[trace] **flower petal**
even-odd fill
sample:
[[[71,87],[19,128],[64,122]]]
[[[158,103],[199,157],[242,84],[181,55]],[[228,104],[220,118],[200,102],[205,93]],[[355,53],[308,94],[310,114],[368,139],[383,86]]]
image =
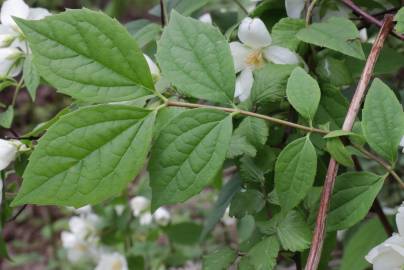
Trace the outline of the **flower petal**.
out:
[[[208,13],[206,13],[202,15],[197,19],[200,21],[208,24],[212,24],[213,21],[211,15]]]
[[[401,205],[398,210],[398,213],[396,215],[396,222],[399,234],[402,236],[404,236],[404,205]]]
[[[252,70],[248,68],[245,68],[240,74],[237,78],[236,80],[235,93],[235,97],[238,97],[240,101],[245,101],[250,95],[254,80]]]
[[[298,64],[299,62],[299,58],[297,54],[286,48],[278,46],[270,46],[264,50],[264,55],[267,60],[272,62],[276,64]]]
[[[31,20],[39,20],[51,15],[51,14],[47,9],[43,8],[31,8],[29,12],[28,19]]]
[[[239,42],[232,42],[229,44],[230,48],[233,59],[235,71],[237,73],[246,68],[247,66],[246,59],[248,55],[252,52],[252,50],[241,43]]]
[[[302,12],[305,6],[305,1],[303,0],[285,0],[285,4],[286,12],[288,17],[297,19],[301,18]]]
[[[14,21],[13,16],[18,18],[27,19],[29,14],[29,6],[22,0],[6,0],[3,4],[1,9],[0,16],[0,20],[2,24],[14,27],[18,27]]]
[[[272,40],[271,36],[262,20],[258,18],[253,18],[248,17],[243,19],[239,27],[238,34],[239,39],[245,44],[255,49],[259,48],[263,48],[268,46],[271,44]]]
[[[22,54],[20,50],[13,48],[7,47],[9,48],[0,48],[0,78],[3,77],[12,77],[16,76],[20,73],[22,68],[20,64],[16,63],[16,60],[20,57],[18,56]]]

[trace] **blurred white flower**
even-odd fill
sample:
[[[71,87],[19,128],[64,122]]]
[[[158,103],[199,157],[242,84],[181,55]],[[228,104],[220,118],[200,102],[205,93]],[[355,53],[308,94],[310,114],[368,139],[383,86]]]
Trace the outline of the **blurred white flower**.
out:
[[[125,207],[125,206],[120,204],[119,205],[115,205],[114,210],[115,208],[115,211],[119,216],[122,215],[123,211],[124,213]]]
[[[19,150],[25,150],[26,148],[24,144],[17,140],[6,140],[0,139],[0,171],[4,169],[13,161],[14,161]],[[0,51],[2,50],[1,48]]]
[[[102,254],[98,263],[95,269],[96,270],[128,270],[127,262],[125,257],[121,254],[116,252],[107,254],[109,253]]]
[[[153,217],[151,213],[150,212],[146,212],[142,214],[141,214],[139,219],[139,223],[144,226],[150,225],[152,221]]]
[[[66,249],[67,253],[67,257],[70,262],[75,263],[85,260],[93,259],[96,255],[96,248],[94,243],[88,242],[82,239],[76,235],[70,232],[63,231],[61,234],[62,246]]]
[[[251,90],[254,80],[252,71],[263,66],[268,61],[277,64],[299,64],[299,58],[297,54],[286,48],[273,45],[271,36],[262,20],[258,18],[252,18],[246,17],[241,23],[238,30],[238,37],[241,42],[231,42],[230,47],[233,58],[236,73],[241,72],[237,78],[236,82],[235,97],[238,97],[242,101],[246,100],[250,95]]]
[[[303,9],[304,9],[305,5],[305,0],[285,0],[285,5],[287,16],[291,18],[297,19],[301,18]]]
[[[400,144],[401,147],[403,148],[402,151],[404,154],[404,135],[401,139]]]
[[[143,54],[146,60],[149,67],[150,71],[152,75],[156,81],[160,79],[160,71],[157,65],[156,64],[148,55],[144,54]]]
[[[149,209],[150,205],[150,201],[148,198],[141,196],[136,196],[130,200],[130,206],[132,210],[134,216],[137,217],[143,212]]]
[[[22,70],[22,66],[19,60],[20,60],[23,54],[21,51],[16,48],[9,47],[7,48],[0,48],[0,78],[7,77],[13,77],[18,75],[21,71]]]
[[[361,28],[363,29],[359,30],[359,35],[360,41],[364,43],[365,42],[369,39],[368,38],[367,29],[365,28]]]
[[[154,212],[153,217],[154,219],[158,225],[165,226],[170,222],[171,216],[169,212],[166,208],[162,207],[160,207]]]
[[[205,23],[210,24],[212,24],[213,21],[211,15],[209,13],[205,13],[199,17],[198,20]]]
[[[392,236],[379,245],[373,248],[368,254],[365,258],[369,263],[373,264],[373,270],[401,270],[404,265],[404,205],[401,205],[398,210],[396,217],[396,222],[398,230],[398,233],[393,234]]]
[[[2,203],[3,189],[3,181],[0,176],[0,207]]]
[[[80,239],[84,240],[93,241],[97,241],[98,239],[98,227],[100,223],[100,220],[98,216],[94,214],[89,214],[85,216],[75,216],[71,217],[69,221],[69,225],[70,231]]]
[[[83,215],[87,215],[92,213],[92,209],[91,205],[86,205],[80,208],[74,209],[74,211],[76,214]]]
[[[227,226],[231,226],[235,224],[236,224],[236,218],[232,217],[230,217],[229,212],[229,208],[227,208],[221,220],[222,220],[223,223]]]

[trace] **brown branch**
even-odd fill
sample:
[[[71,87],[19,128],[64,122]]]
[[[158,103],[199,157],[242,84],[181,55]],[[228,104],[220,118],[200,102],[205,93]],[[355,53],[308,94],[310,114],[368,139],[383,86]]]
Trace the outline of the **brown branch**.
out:
[[[353,97],[347,114],[342,129],[347,131],[351,131],[364,97],[366,93],[367,87],[371,79],[375,64],[385,40],[388,34],[391,30],[393,26],[393,16],[387,15],[376,39],[373,45],[354,95]],[[310,251],[306,265],[305,270],[316,270],[320,261],[325,234],[326,224],[326,218],[334,185],[338,170],[338,164],[335,159],[331,158],[330,160],[321,198],[319,211],[317,216],[316,225],[312,241],[312,245]]]
[[[379,20],[359,7],[351,0],[341,0],[341,2],[349,8],[355,13],[362,17],[365,20],[381,28],[383,24],[383,22]],[[398,38],[402,40],[404,40],[404,35],[401,34],[393,30],[393,28],[392,28],[388,31],[393,35]]]

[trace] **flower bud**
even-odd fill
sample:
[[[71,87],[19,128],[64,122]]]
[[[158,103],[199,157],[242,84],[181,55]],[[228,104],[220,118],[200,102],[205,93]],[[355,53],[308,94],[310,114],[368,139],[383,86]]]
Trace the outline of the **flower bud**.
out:
[[[166,226],[170,222],[171,216],[169,212],[166,208],[162,207],[160,207],[154,212],[153,217],[157,224],[161,225],[162,226]]]

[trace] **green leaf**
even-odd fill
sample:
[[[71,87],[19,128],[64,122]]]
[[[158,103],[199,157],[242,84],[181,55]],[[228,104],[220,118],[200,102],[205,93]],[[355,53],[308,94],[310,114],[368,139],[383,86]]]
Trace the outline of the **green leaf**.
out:
[[[223,247],[223,248],[216,250],[209,254],[203,257],[203,270],[227,270],[237,257],[237,255],[235,251],[228,247]]]
[[[251,92],[251,100],[256,103],[277,102],[284,99],[286,91],[286,85],[289,77],[292,72],[296,66],[294,65],[281,65],[273,64],[269,63],[262,68],[254,72],[254,81],[253,86]]]
[[[69,10],[57,15],[49,16],[42,20],[36,21],[27,21],[20,19],[16,19],[17,24],[21,28],[28,40],[33,53],[34,64],[43,78],[58,89],[62,93],[69,95],[77,99],[92,102],[105,102],[129,100],[152,94],[153,82],[148,66],[137,44],[124,27],[115,20],[99,12],[91,11],[87,9]]]
[[[385,177],[376,175],[368,172],[348,172],[337,177],[330,205],[327,222],[327,230],[330,231],[340,230],[348,228],[352,226],[364,218],[368,212],[373,202],[381,188],[384,182]]]
[[[280,201],[282,209],[286,211],[290,210],[300,203],[312,186],[315,178],[317,166],[317,158],[315,149],[310,140],[309,137],[304,137],[294,141],[285,147],[278,157],[275,167],[275,189]]]
[[[397,149],[401,139],[404,134],[404,115],[402,106],[392,90],[377,77],[373,82],[366,97],[364,107],[362,113],[362,126],[365,137],[371,148],[383,157],[391,162],[395,162],[397,158]]]
[[[205,220],[203,230],[201,234],[201,239],[205,239],[207,235],[214,227],[220,220],[223,216],[233,197],[241,188],[241,180],[239,176],[235,175],[224,185],[219,194],[217,200],[213,206],[210,212]]]
[[[159,24],[151,22],[147,20],[141,19],[142,20],[138,20],[127,23],[125,26],[130,34],[133,36],[140,47],[143,47],[150,43],[150,42],[155,41],[158,39],[162,31],[162,27]]]
[[[286,92],[288,100],[291,104],[304,118],[308,119],[313,120],[317,110],[320,100],[321,95],[321,91],[319,86],[316,80],[311,77],[305,70],[300,67],[296,67],[293,71],[288,80]]]
[[[253,246],[246,256],[245,256],[240,260],[240,264],[239,269],[267,270],[271,270],[275,267],[278,254],[280,247],[276,237],[272,236],[264,239],[257,244]]]
[[[324,125],[328,123],[331,130],[336,129],[340,129],[344,121],[348,107],[348,102],[344,96],[341,93],[339,89],[329,84],[321,85],[322,93],[319,106],[314,121],[316,124],[320,124]]]
[[[396,22],[395,30],[400,33],[404,33],[404,7],[401,7],[399,11],[396,14],[394,18],[394,19],[397,23]]]
[[[210,0],[168,0],[166,1],[167,9],[167,13],[169,13],[173,10],[175,10],[179,13],[185,16],[189,16],[207,4]],[[159,17],[161,14],[161,10],[160,5],[156,5],[148,12],[151,14]]]
[[[264,183],[265,179],[264,173],[262,169],[257,164],[256,160],[248,156],[245,156],[240,159],[240,174],[244,182],[249,182]]]
[[[281,220],[277,227],[277,235],[280,241],[283,248],[289,250],[293,252],[297,251],[301,251],[310,247],[312,235],[310,228],[305,221],[303,216],[299,212],[295,211],[292,211],[287,214],[285,218]]]
[[[156,208],[161,205],[182,202],[197,194],[207,185],[212,181],[221,168],[229,146],[232,132],[232,120],[230,115],[216,110],[203,109],[187,110],[176,117],[163,129],[153,147],[151,154],[151,158],[149,167],[151,180],[152,194],[152,207]]]
[[[331,17],[328,21],[319,23],[314,23],[304,29],[300,30],[297,34],[297,38],[307,43],[313,44],[321,47],[325,47],[339,52],[359,59],[364,59],[365,57],[359,39],[359,32],[353,22],[345,18],[339,17]]]
[[[162,70],[164,77],[171,81],[178,88],[180,92],[198,98],[205,99],[210,101],[229,104],[233,102],[235,83],[235,75],[233,63],[228,43],[225,38],[218,29],[212,26],[194,19],[185,17],[174,11],[173,11],[168,25],[165,29],[158,45],[157,58]]]
[[[283,18],[277,23],[273,26],[271,36],[272,34],[272,40],[274,45],[277,45],[283,47],[288,48],[294,51],[296,51],[301,41],[295,37],[298,31],[305,27],[305,23],[304,20],[298,19],[287,18]]]
[[[353,131],[338,130],[334,130],[325,135],[323,138],[327,139],[340,137],[349,136],[355,137],[359,137],[362,135],[352,132]]]
[[[6,111],[0,113],[0,126],[4,127],[5,128],[10,128],[13,122],[14,114],[14,108],[11,106],[9,106],[6,110]]]
[[[322,81],[327,81],[332,84],[338,86],[343,86],[352,84],[353,81],[352,76],[345,61],[346,60],[340,60],[333,57],[327,56],[320,60],[316,67],[316,73]]]
[[[343,250],[344,252],[342,257],[340,270],[352,270],[350,269],[362,270],[366,269],[371,266],[365,259],[365,257],[371,249],[379,244],[385,240],[388,236],[385,231],[379,219],[375,217],[371,219],[360,225],[359,229],[354,233],[348,241]]]
[[[265,205],[265,199],[262,193],[254,189],[249,189],[247,190],[242,190],[235,194],[232,200],[230,207],[229,215],[237,218],[241,218],[248,214],[254,214],[260,211]]]
[[[200,224],[193,222],[182,222],[180,223],[172,224],[163,229],[172,242],[184,245],[193,245],[198,243],[202,229],[202,227]]]
[[[335,160],[342,165],[348,167],[354,167],[354,164],[352,159],[352,155],[347,149],[344,145],[339,138],[332,138],[327,140],[327,142],[326,147],[328,151]]]
[[[98,203],[105,199],[120,193],[129,182],[133,180],[143,166],[148,152],[151,139],[154,115],[151,111],[124,105],[100,105],[83,108],[61,117],[59,121],[50,127],[48,131],[41,139],[30,157],[30,161],[23,177],[23,184],[13,203],[15,205],[30,203],[35,204],[45,204],[64,205],[78,207],[88,204]]]
[[[241,137],[243,136],[233,134],[231,140],[228,152],[227,153],[227,158],[231,159],[244,154],[247,155],[251,156],[255,156],[257,151],[255,147],[249,142],[248,141],[246,137]]]
[[[40,77],[38,72],[37,69],[32,61],[32,55],[28,54],[25,59],[24,61],[23,68],[23,79],[26,87],[33,101],[35,101],[37,89],[40,83]]]

